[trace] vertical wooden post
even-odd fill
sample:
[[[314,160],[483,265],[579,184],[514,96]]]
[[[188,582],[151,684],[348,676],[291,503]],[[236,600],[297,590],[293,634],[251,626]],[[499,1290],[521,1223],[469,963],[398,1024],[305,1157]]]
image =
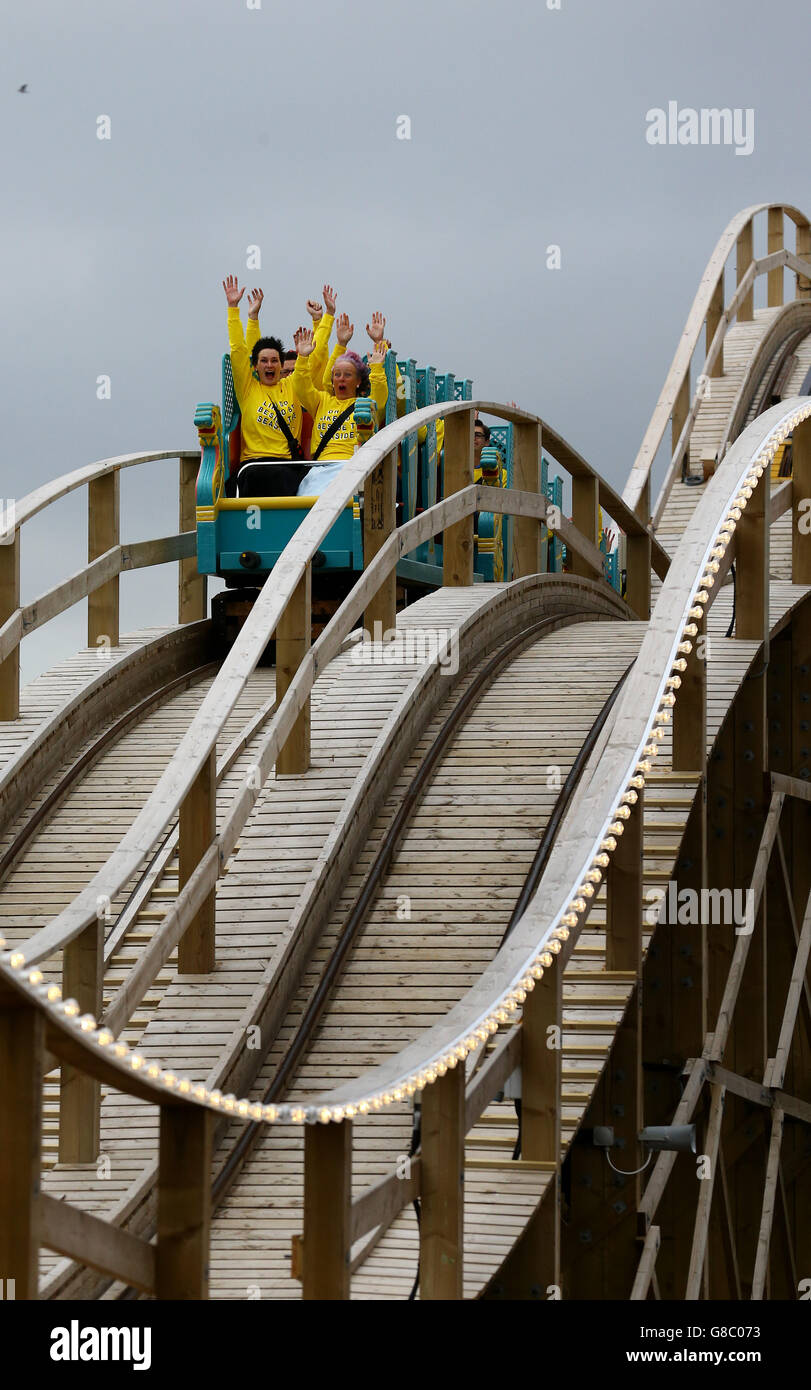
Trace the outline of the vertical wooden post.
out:
[[[639,792],[637,801],[633,806],[606,872],[606,970],[611,971],[632,971],[638,976],[641,970],[642,952],[644,793]]]
[[[67,1164],[92,1163],[98,1158],[100,1144],[100,1085],[97,1080],[63,1061],[60,1071],[59,1162]],[[86,928],[63,949],[63,998],[75,998],[83,1013],[91,1013],[98,1019],[102,1013],[103,965],[103,924],[100,917]]]
[[[806,223],[796,225],[796,241],[795,248],[797,257],[807,261],[811,261],[811,224]],[[794,296],[798,299],[811,298],[811,278],[798,273],[796,279],[796,292]]]
[[[737,527],[736,538],[737,570],[736,581],[737,587],[735,636],[740,639],[765,641],[769,631],[769,537],[768,514],[770,469],[766,467],[743,511]]]
[[[811,418],[803,421],[793,432],[792,451],[792,580],[794,584],[811,585]]]
[[[675,455],[678,443],[688,417],[690,406],[690,371],[688,367],[675,399],[671,420],[671,458]],[[689,463],[689,443],[685,449],[682,457],[686,456]],[[679,458],[679,464],[683,461]]]
[[[38,1298],[42,1109],[42,1083],[44,1052],[44,1020],[39,1010],[23,1003],[0,986],[0,1157],[0,1280],[4,1280],[3,1297],[34,1301]]]
[[[621,1106],[622,1130],[626,1143],[619,1166],[629,1170],[637,1169],[642,1162],[637,1136],[643,1126],[642,1015],[641,983],[642,953],[644,792],[640,792],[606,873],[606,970],[634,972],[637,984],[617,1036],[610,1089],[612,1106]],[[637,1256],[635,1226],[630,1219],[624,1223],[624,1235],[619,1239],[618,1252],[629,1265],[627,1281],[629,1289]],[[632,1180],[633,1198],[628,1202],[629,1216],[637,1211],[641,1197],[641,1179],[636,1175]]]
[[[540,424],[523,422],[514,425],[513,477],[515,488],[537,494],[541,492],[541,455],[542,441]],[[531,517],[518,517],[514,521],[514,574],[516,579],[539,573],[541,569],[541,534],[542,524]]]
[[[420,1265],[420,1300],[454,1300],[463,1298],[463,1195],[465,1067],[458,1065],[425,1089],[422,1094]]]
[[[178,582],[178,623],[183,624],[205,619],[206,615],[206,576],[198,573],[196,555],[179,561]],[[181,458],[179,462],[179,532],[183,533],[196,530],[196,486],[200,460],[196,456],[192,458]]]
[[[179,889],[183,889],[211,845],[216,833],[216,750],[211,750],[180,807],[179,822]],[[214,970],[216,957],[216,896],[213,889],[208,895],[182,936],[178,946],[178,974],[205,974]]]
[[[768,209],[767,251],[769,255],[773,254],[782,250],[784,245],[783,224],[783,211],[782,207]],[[767,295],[767,302],[769,307],[776,307],[783,304],[784,266],[768,271],[767,282],[768,286]]]
[[[714,290],[707,313],[705,339],[706,353],[708,353],[724,311],[724,276],[722,271]],[[722,342],[719,352],[708,374],[712,378],[722,377],[724,365],[724,347]]]
[[[676,703],[673,709],[673,728],[672,765],[673,771],[700,771],[704,768],[706,757],[707,668],[705,644],[706,640],[706,615],[695,622],[699,632],[693,642],[693,648],[687,659],[687,668],[681,675],[681,686],[676,692]]]
[[[311,645],[311,565],[308,564],[304,575],[294,591],[279,621],[276,633],[276,698],[279,705]],[[310,765],[310,699],[308,696],[285,743],[279,752],[276,765],[277,776],[300,773],[308,770]]]
[[[444,498],[473,483],[473,409],[450,414],[446,417],[444,441]],[[466,518],[444,529],[443,550],[443,583],[447,586],[460,586],[473,584],[473,544],[474,524],[472,511]]]
[[[366,480],[364,487],[363,533],[364,566],[368,566],[396,528],[396,451],[391,451],[372,472]],[[374,641],[377,623],[382,634],[393,631],[396,624],[396,573],[393,569],[366,607],[364,618],[365,628]]]
[[[91,481],[88,486],[88,560],[92,561],[120,543],[120,475],[118,469]],[[117,575],[88,596],[88,647],[96,647],[100,641],[112,647],[119,644],[119,576]]]
[[[557,1048],[549,1048],[550,1028],[562,1029],[562,984],[563,972],[557,960],[528,996],[523,1007],[522,1034],[522,1092],[521,1111],[522,1157],[528,1160],[555,1162],[556,1168],[552,1181],[553,1193],[546,1193],[539,1215],[531,1226],[535,1275],[533,1282],[545,1287],[553,1284],[560,1286],[560,1239],[561,1069],[562,1049],[559,1032]]]
[[[8,543],[0,537],[0,627],[20,608],[20,531],[10,525],[6,535],[11,535]],[[0,664],[0,720],[16,720],[19,715],[20,653],[18,644]]]
[[[592,475],[574,475],[572,479],[573,524],[585,537],[595,545],[599,543],[599,487],[597,478]],[[571,570],[573,574],[594,578],[602,577],[585,559],[572,548],[571,561]]]
[[[199,1300],[208,1298],[211,1201],[212,1113],[202,1106],[161,1104],[158,1175],[156,1269],[155,1297],[161,1300]]]
[[[648,621],[650,614],[651,586],[651,536],[647,529],[650,519],[650,478],[648,477],[635,510],[637,516],[645,530],[638,533],[628,533],[626,539],[626,601],[634,613],[642,620]]]
[[[740,285],[753,258],[753,222],[751,218],[739,234],[737,241],[737,250],[736,285]],[[753,321],[753,286],[742,300],[737,313],[737,322]]]
[[[721,1133],[725,1096],[724,1086],[713,1085],[710,1112],[705,1143],[710,1167],[709,1175],[700,1182],[693,1241],[685,1301],[695,1301],[699,1300],[703,1278],[710,1216]]]
[[[352,1142],[352,1121],[345,1120],[337,1123],[307,1125],[304,1138],[304,1210],[302,1295],[305,1300],[344,1300],[350,1297],[351,1152]]]

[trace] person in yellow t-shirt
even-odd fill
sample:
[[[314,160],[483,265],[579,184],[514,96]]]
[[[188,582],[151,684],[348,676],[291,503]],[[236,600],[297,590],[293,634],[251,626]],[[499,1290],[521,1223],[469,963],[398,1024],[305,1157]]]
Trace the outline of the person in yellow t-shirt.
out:
[[[282,377],[283,345],[277,337],[257,337],[249,353],[243,330],[238,306],[244,292],[235,276],[230,275],[222,282],[228,305],[228,333],[234,389],[241,413],[242,439],[241,457],[236,479],[238,496],[294,496],[307,468],[300,462],[301,408],[292,387],[292,378]],[[254,291],[249,302],[257,318],[262,291]]]
[[[388,391],[383,364],[386,350],[383,334],[386,320],[377,312],[366,329],[375,346],[367,367],[357,353],[344,351],[332,365],[329,390],[317,390],[312,383],[309,360],[313,347],[313,330],[299,328],[294,339],[298,356],[292,382],[299,404],[313,415],[312,454],[313,466],[299,485],[300,496],[318,496],[329,484],[358,447],[358,439],[354,418],[354,404],[359,396],[372,395],[379,418],[385,413]],[[343,330],[353,327],[347,323]]]

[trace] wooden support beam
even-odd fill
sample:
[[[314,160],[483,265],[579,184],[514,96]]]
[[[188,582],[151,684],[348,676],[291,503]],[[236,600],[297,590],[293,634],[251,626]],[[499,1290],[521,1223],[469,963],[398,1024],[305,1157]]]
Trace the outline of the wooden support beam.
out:
[[[769,632],[769,529],[765,521],[768,515],[770,470],[766,467],[741,515],[736,532],[737,554],[737,584],[735,637],[742,640],[767,641]]]
[[[280,620],[276,632],[276,698],[278,707],[311,645],[312,614],[311,591],[311,564],[308,564],[305,573],[295,588]],[[310,765],[310,700],[308,696],[285,743],[279,752],[276,765],[276,776],[295,774],[307,771]]]
[[[753,258],[753,223],[751,219],[737,236],[737,248],[736,286],[740,286]],[[753,292],[751,288],[741,301],[736,319],[739,323],[753,320]]]
[[[305,1300],[348,1300],[350,1296],[350,1262],[352,1209],[351,1174],[352,1122],[345,1120],[335,1123],[308,1125],[305,1130],[304,1175],[304,1203],[302,1295]]]
[[[34,1300],[38,1297],[40,1226],[40,1196],[44,1022],[39,1010],[20,1003],[19,999],[4,991],[0,996],[0,1161],[0,1277],[3,1281],[3,1299]]]
[[[4,625],[20,607],[20,531],[10,525],[6,535],[10,536],[8,543],[0,537],[0,628]],[[0,663],[0,720],[16,720],[19,716],[19,643]]]
[[[810,223],[796,224],[796,254],[799,259],[811,261],[811,227]],[[796,279],[796,291],[795,298],[800,299],[811,298],[811,279],[798,273]]]
[[[629,1301],[646,1301],[654,1275],[656,1259],[661,1243],[661,1231],[659,1226],[653,1225],[649,1227],[645,1238],[642,1254],[631,1292]]]
[[[705,343],[705,356],[709,354],[709,350],[724,312],[724,277],[722,272],[716,284],[708,309],[706,320]],[[723,376],[724,364],[724,348],[723,341],[708,374],[710,378],[719,378]]]
[[[606,970],[632,971],[638,979],[641,970],[642,950],[643,874],[644,791],[640,791],[606,872]]]
[[[364,567],[368,566],[395,529],[396,521],[396,472],[397,450],[392,450],[371,473],[364,483],[363,534]],[[364,624],[371,640],[381,640],[386,633],[394,631],[396,623],[396,573],[393,569],[372,597],[365,610]],[[382,638],[375,638],[378,631]]]
[[[212,748],[180,807],[179,820],[179,887],[181,891],[211,846],[216,833],[216,750]],[[212,889],[180,939],[178,947],[178,974],[207,974],[214,970],[216,958],[216,894]]]
[[[784,246],[784,216],[782,207],[774,207],[768,209],[767,254],[771,255],[782,250]],[[768,307],[777,307],[782,305],[784,301],[783,290],[784,268],[781,266],[768,271],[767,278],[768,285],[767,294]]]
[[[651,589],[651,536],[647,530],[643,533],[628,533],[626,539],[626,600],[629,606],[640,619],[648,622],[650,615]],[[647,477],[635,510],[639,519],[646,528],[650,520],[650,478]]]
[[[792,451],[792,579],[793,584],[811,585],[811,418],[802,422],[793,432]]]
[[[113,1276],[131,1287],[148,1294],[153,1294],[155,1287],[155,1247],[147,1241],[67,1202],[42,1193],[40,1199],[42,1211],[41,1224],[41,1244],[47,1248],[75,1260],[88,1267]]]
[[[421,1148],[422,1154],[421,1179],[422,1201],[420,1229],[420,1300],[461,1300],[463,1296],[463,1248],[464,1206],[463,1183],[464,1151],[465,1068],[460,1065],[453,1068],[422,1092]]]
[[[91,481],[88,486],[88,561],[92,562],[120,543],[120,473],[118,469]],[[88,595],[88,647],[117,646],[119,642],[119,574]]]
[[[742,1298],[740,1275],[735,1238],[733,1214],[730,1191],[724,1152],[723,1142],[719,1141],[718,1159],[721,1200],[721,1235],[727,1272],[727,1297],[738,1300]]]
[[[519,423],[514,426],[513,437],[513,485],[515,489],[537,493],[541,491],[541,455],[542,441],[540,423]],[[514,518],[514,578],[519,579],[541,572],[541,541],[542,523],[530,517],[519,517]]]
[[[195,555],[179,561],[178,580],[178,623],[185,624],[204,619],[206,615],[207,601],[206,576],[198,574],[197,559]],[[179,533],[196,531],[196,486],[199,467],[199,458],[180,458],[179,465]]]
[[[676,692],[676,703],[673,709],[673,730],[672,763],[673,771],[700,771],[704,768],[706,757],[707,684],[706,611],[701,619],[697,620],[698,633],[693,642],[692,650],[686,659],[687,663],[686,669],[681,675],[681,686]]]
[[[582,475],[573,477],[571,481],[573,513],[572,520],[575,527],[586,539],[596,546],[599,542],[599,491],[598,480],[595,476]],[[571,573],[594,579],[603,576],[591,567],[584,558],[572,550],[570,557]]]
[[[700,1299],[710,1215],[718,1157],[725,1096],[724,1086],[713,1085],[709,1119],[705,1143],[705,1153],[702,1157],[709,1161],[709,1174],[701,1179],[686,1293],[686,1302]]]
[[[811,948],[811,896],[809,896],[789,985],[776,1053],[766,1079],[766,1084],[773,1088],[781,1088],[784,1082],[790,1054]]]
[[[211,1168],[213,1113],[200,1105],[161,1105],[158,1172],[157,1219],[157,1241],[155,1261],[155,1294],[159,1300],[199,1300],[208,1298],[211,1203]]]
[[[95,1078],[67,1063],[63,1063],[60,1072],[59,1136],[58,1143],[59,1161],[63,1164],[95,1163],[99,1153],[100,1133],[100,1084]],[[91,1013],[97,1020],[101,1016],[103,1004],[103,913],[66,946],[63,953],[62,993],[65,999],[74,998],[79,1005],[82,1013]]]
[[[524,1160],[552,1162],[555,1166],[552,1182],[553,1191],[545,1193],[540,1212],[531,1225],[528,1235],[533,1250],[524,1252],[524,1260],[531,1259],[532,1275],[526,1283],[544,1288],[561,1285],[560,1174],[561,1132],[562,986],[563,971],[556,961],[528,996],[523,1006],[521,1070],[521,1155]]]
[[[690,407],[690,371],[688,367],[675,398],[673,408],[671,420],[671,458],[675,456],[677,447],[689,415]],[[680,470],[682,459],[678,458],[676,462],[677,470]],[[684,450],[689,460],[689,441]]]
[[[473,483],[474,456],[473,451],[473,409],[449,414],[445,422],[444,451],[444,499]],[[444,530],[443,543],[443,583],[447,586],[465,586],[473,583],[473,550],[474,518],[472,514]]]
[[[752,1301],[759,1301],[763,1299],[767,1281],[772,1228],[780,1173],[780,1155],[784,1124],[784,1113],[779,1109],[775,1109],[772,1114],[772,1122],[760,1224],[751,1295]]]

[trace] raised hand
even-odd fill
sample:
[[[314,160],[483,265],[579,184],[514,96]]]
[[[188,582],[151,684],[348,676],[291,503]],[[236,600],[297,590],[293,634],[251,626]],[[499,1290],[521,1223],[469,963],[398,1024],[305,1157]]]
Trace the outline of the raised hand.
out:
[[[383,364],[388,349],[385,340],[381,339],[375,342],[374,349],[368,360],[370,364]]]
[[[337,293],[331,285],[325,284],[323,287],[324,302],[326,307],[327,313],[334,316],[335,312],[337,297]]]
[[[251,319],[258,319],[260,310],[263,300],[263,292],[261,288],[256,288],[248,294],[247,305],[248,303],[248,317]]]
[[[237,277],[233,275],[229,275],[222,283],[226,296],[229,308],[237,307],[241,299],[244,292],[244,287],[240,289],[238,285],[238,281]]]
[[[300,326],[294,334],[294,344],[298,356],[303,357],[311,354],[314,346],[314,335],[312,329],[305,328]]]
[[[306,309],[313,322],[314,327],[320,321],[323,315],[323,307],[319,301],[312,299],[308,299],[306,303]]]
[[[352,338],[354,331],[354,325],[350,323],[348,314],[344,313],[336,319],[336,334],[338,343],[343,346],[346,346]]]
[[[371,326],[368,322],[366,328],[367,333],[373,342],[378,343],[383,339],[384,332],[386,324],[386,318],[377,310],[372,316]]]

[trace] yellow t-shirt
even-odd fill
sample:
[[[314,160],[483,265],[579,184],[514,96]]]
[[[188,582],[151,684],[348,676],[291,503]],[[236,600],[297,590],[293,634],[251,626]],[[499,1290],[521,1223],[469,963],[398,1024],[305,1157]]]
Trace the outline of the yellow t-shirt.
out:
[[[335,419],[354,403],[355,398],[339,399],[330,392],[317,390],[312,383],[308,356],[299,356],[291,380],[299,404],[313,416],[314,422],[311,440],[311,452],[314,456],[322,438]],[[344,461],[354,455],[359,443],[354,416],[351,412],[346,420],[332,436],[316,462]],[[379,420],[384,415],[388,394],[385,372],[382,364],[370,364],[371,397],[377,408]]]

